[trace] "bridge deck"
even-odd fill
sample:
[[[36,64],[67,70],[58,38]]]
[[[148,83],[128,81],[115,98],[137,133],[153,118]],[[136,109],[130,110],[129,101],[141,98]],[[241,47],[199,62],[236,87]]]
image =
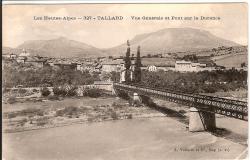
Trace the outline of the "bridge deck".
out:
[[[114,83],[114,88],[120,90],[131,92],[135,92],[141,95],[147,96],[151,96],[163,99],[177,103],[183,104],[189,106],[193,106],[198,108],[201,110],[211,111],[216,113],[219,114],[243,120],[248,121],[248,109],[247,102],[240,101],[217,97],[203,95],[195,94],[190,94],[178,92],[170,90],[162,89],[151,88],[139,85],[137,85]]]

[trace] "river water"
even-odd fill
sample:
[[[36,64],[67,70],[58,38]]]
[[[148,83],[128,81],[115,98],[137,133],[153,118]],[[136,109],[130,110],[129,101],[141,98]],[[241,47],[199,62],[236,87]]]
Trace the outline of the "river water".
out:
[[[206,132],[202,132],[192,133],[188,132],[185,125],[177,121],[167,117],[162,117],[160,118],[134,119],[103,122],[95,123],[77,124],[69,126],[54,128],[29,131],[24,132],[3,134],[3,158],[7,160],[72,160],[76,159],[83,160],[103,160],[129,160],[152,159],[156,160],[171,159],[233,159],[240,155],[247,147],[224,139],[216,137]]]

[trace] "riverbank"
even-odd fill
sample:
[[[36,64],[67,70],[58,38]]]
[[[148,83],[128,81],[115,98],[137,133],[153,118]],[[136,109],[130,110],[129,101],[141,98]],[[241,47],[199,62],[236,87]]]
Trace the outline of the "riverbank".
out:
[[[140,118],[144,118],[164,116],[164,114],[149,108],[143,105],[137,106],[133,106],[126,101],[119,98],[112,97],[94,98],[80,97],[82,98],[66,98],[59,101],[58,100],[54,101],[47,100],[39,101],[34,103],[29,101],[19,102],[12,104],[3,104],[3,131],[8,133],[49,128],[59,127],[66,126],[79,123],[87,123],[107,121],[127,119]]]

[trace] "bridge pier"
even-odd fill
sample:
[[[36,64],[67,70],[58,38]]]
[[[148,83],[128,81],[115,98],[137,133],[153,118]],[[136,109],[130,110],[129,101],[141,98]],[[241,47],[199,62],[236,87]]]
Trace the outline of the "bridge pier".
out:
[[[211,111],[207,110],[206,111],[197,109],[198,108],[192,107],[189,110],[189,130],[190,132],[207,131],[212,131],[217,128],[216,127],[215,113]]]
[[[133,93],[133,101],[142,102],[142,100],[138,93]]]

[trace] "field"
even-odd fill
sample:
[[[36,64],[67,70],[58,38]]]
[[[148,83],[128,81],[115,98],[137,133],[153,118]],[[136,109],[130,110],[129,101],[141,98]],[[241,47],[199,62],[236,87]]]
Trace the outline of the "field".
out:
[[[227,67],[225,68],[230,68],[234,67],[237,68],[241,67],[241,63],[246,63],[246,64],[248,63],[247,54],[234,54],[232,55],[226,55],[220,56],[217,58],[216,58],[214,62],[218,65],[223,66]]]

